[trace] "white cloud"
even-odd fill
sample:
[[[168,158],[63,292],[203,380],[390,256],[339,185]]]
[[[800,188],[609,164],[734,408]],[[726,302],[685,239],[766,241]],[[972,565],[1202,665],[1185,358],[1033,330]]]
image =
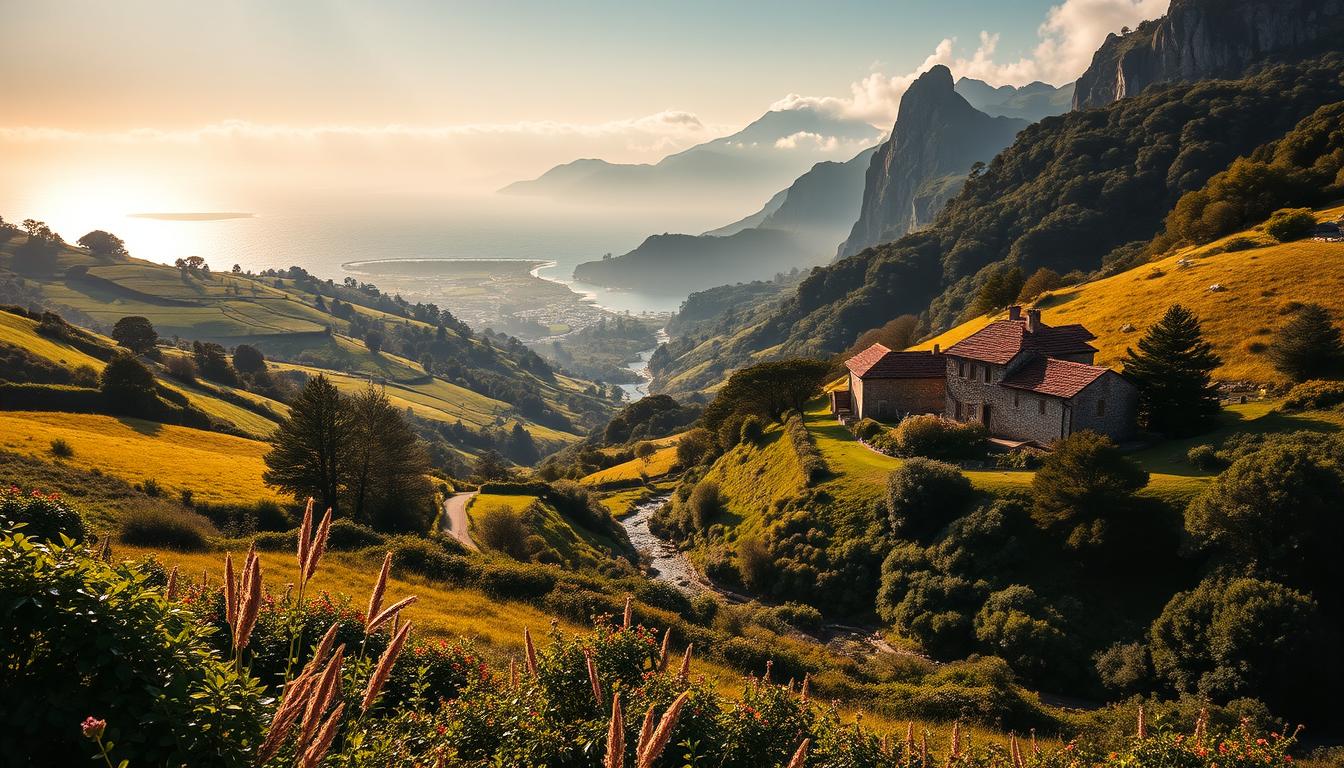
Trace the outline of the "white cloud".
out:
[[[836,150],[840,145],[839,139],[834,136],[827,136],[813,132],[801,131],[776,140],[773,146],[777,149],[793,150],[806,147],[828,152]]]
[[[842,97],[815,97],[792,94],[776,102],[771,109],[787,109],[808,106],[863,119],[885,128],[894,122],[901,96],[920,74],[939,64],[947,65],[956,77],[969,77],[984,80],[992,85],[1022,85],[1038,80],[1058,85],[1073,81],[1087,68],[1095,51],[1110,33],[1165,14],[1170,0],[1066,0],[1050,8],[1038,31],[1038,42],[1030,55],[1007,61],[995,59],[999,36],[982,30],[975,50],[968,56],[957,54],[955,38],[944,38],[912,72],[890,75],[876,70],[850,86],[850,95]]]

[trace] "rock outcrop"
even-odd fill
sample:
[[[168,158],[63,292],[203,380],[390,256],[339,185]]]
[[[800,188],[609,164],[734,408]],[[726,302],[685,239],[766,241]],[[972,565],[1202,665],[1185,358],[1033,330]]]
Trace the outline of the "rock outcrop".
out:
[[[839,247],[838,258],[847,258],[872,245],[890,241],[929,223],[947,200],[956,195],[975,162],[986,162],[1011,143],[1016,135],[1030,123],[1026,120],[1004,117],[992,117],[975,109],[955,90],[951,70],[939,64],[921,76],[903,96],[891,138],[877,150],[867,171],[861,211],[846,241]]]
[[[1096,53],[1089,68],[1077,81],[1074,99],[1074,108],[1098,107],[1137,93],[1156,83],[1189,82],[1210,78],[1235,78],[1244,74],[1249,66],[1264,59],[1300,51],[1304,53],[1344,44],[1344,0],[1173,0],[1166,16],[1143,23],[1125,35],[1111,34]]]

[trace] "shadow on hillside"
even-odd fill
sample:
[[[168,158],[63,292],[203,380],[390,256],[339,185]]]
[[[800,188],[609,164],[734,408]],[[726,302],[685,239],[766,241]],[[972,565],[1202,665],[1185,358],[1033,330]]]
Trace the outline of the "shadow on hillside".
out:
[[[153,437],[161,433],[163,429],[163,425],[155,422],[129,417],[118,417],[117,420],[122,424],[132,429],[142,435]]]

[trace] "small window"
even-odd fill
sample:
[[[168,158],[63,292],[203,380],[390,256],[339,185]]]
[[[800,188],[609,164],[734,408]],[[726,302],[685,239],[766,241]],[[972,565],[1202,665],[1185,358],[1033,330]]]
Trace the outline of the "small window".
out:
[[[1046,414],[1046,398],[1040,398],[1038,402],[1039,408],[1039,412],[1042,416]]]
[[[991,383],[991,369],[987,364],[983,369],[984,377],[984,383]]]
[[[963,361],[959,361],[957,365],[958,376],[964,378],[966,374],[965,368],[965,364]]]
[[[1099,417],[1105,417],[1105,400],[1097,400],[1096,415]]]
[[[1014,391],[1013,400],[1014,409],[1018,409],[1020,406],[1020,394]]]
[[[967,420],[974,420],[977,416],[977,412],[978,406],[975,404],[968,404],[967,409]]]

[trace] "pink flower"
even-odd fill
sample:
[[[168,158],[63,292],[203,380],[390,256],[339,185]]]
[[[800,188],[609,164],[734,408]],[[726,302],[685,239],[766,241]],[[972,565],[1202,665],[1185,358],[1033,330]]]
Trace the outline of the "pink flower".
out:
[[[106,721],[89,716],[81,725],[82,734],[85,738],[96,741],[101,739],[106,727]]]

